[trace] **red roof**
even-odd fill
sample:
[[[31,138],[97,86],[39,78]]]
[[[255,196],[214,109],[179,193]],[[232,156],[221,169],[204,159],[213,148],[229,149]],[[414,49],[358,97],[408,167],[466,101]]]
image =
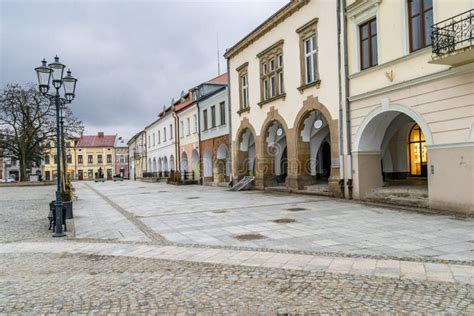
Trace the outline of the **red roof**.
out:
[[[228,84],[228,75],[229,74],[225,73],[212,79],[207,82],[207,83],[224,84]]]
[[[81,136],[77,145],[77,147],[114,147],[116,136],[117,135],[94,135],[92,136],[84,135],[82,136]]]
[[[185,102],[176,105],[175,108],[175,112],[178,112],[184,109],[196,101],[190,100],[186,101],[183,101]]]

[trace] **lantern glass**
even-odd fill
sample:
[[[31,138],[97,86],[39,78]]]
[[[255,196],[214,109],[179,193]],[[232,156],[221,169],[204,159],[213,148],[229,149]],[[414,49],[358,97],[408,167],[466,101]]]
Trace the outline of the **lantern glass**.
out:
[[[49,64],[49,66],[52,70],[53,85],[58,89],[61,86],[62,82],[65,65],[59,62],[59,58],[57,55],[54,62]]]
[[[52,72],[52,69],[47,66],[46,64],[46,60],[43,59],[42,64],[42,65],[34,69],[37,72],[39,88],[42,93],[46,93],[48,91]]]
[[[70,70],[67,71],[67,76],[63,78],[64,90],[66,96],[72,96],[72,99],[75,94],[75,90],[77,79],[72,76]]]

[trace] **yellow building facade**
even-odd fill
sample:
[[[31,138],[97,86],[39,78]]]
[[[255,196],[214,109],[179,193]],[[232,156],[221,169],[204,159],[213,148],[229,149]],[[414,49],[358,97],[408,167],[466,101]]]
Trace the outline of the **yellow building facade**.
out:
[[[49,149],[43,158],[44,162],[42,168],[42,179],[45,181],[50,181],[55,180],[57,176],[56,155],[57,151],[55,142],[51,142]],[[66,164],[67,172],[68,176],[72,179],[77,179],[76,153],[76,149],[77,139],[65,141],[66,151]]]
[[[104,178],[110,180],[113,178],[115,170],[115,152],[114,147],[116,135],[105,135],[102,133],[98,133],[98,135],[90,136],[82,135],[78,143],[76,151],[77,173],[77,180],[93,180],[99,178]]]

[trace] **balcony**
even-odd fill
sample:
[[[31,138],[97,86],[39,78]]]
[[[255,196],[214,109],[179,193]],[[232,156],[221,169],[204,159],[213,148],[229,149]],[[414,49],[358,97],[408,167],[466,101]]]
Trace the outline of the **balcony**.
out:
[[[474,9],[472,9],[446,20],[440,22],[432,26],[432,59],[431,63],[443,65],[458,66],[469,63],[474,62]]]

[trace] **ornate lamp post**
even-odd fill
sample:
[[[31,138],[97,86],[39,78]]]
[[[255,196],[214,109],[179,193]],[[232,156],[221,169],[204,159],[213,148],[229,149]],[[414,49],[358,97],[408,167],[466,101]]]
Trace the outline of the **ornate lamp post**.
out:
[[[65,236],[62,227],[63,220],[62,215],[62,201],[61,194],[62,190],[61,171],[61,159],[60,155],[62,151],[63,143],[63,137],[60,125],[62,125],[62,116],[60,117],[60,112],[61,106],[71,103],[75,96],[75,90],[77,79],[72,76],[69,69],[65,78],[63,76],[65,65],[59,62],[59,57],[56,56],[53,63],[50,63],[47,67],[47,63],[44,58],[41,66],[35,68],[38,77],[39,89],[42,94],[50,99],[55,101],[56,111],[56,144],[57,158],[56,162],[57,166],[57,186],[55,206],[55,225],[53,237],[61,237]],[[48,94],[50,86],[51,78],[52,76],[52,85],[56,91],[52,94]],[[62,85],[64,88],[64,98],[60,98],[60,89]]]

